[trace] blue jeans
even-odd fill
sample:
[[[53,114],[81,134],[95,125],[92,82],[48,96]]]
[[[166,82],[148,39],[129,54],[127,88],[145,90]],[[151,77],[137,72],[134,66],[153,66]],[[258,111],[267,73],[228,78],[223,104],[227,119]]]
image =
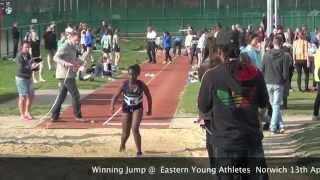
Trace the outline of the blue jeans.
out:
[[[95,77],[103,75],[104,67],[102,63],[97,63],[95,67],[94,75]]]
[[[281,104],[282,106],[283,98],[284,86],[282,85],[271,84],[267,84],[267,87],[269,98],[270,103],[272,107],[272,114],[270,126],[270,130],[273,132],[275,132],[279,129],[283,129],[284,127],[284,125],[280,108]]]
[[[19,96],[28,96],[33,95],[34,91],[33,93],[33,88],[32,84],[33,84],[31,79],[26,79],[18,77],[16,77],[16,85]]]
[[[220,180],[268,180],[268,173],[264,174],[256,173],[255,168],[258,167],[267,167],[265,162],[264,153],[262,145],[257,146],[249,149],[249,148],[245,150],[227,150],[223,148],[219,147],[214,147],[215,167],[218,171],[222,168],[226,168],[230,167],[250,169],[251,174],[245,173],[234,173],[230,172],[222,173],[224,172],[217,173],[217,179]]]

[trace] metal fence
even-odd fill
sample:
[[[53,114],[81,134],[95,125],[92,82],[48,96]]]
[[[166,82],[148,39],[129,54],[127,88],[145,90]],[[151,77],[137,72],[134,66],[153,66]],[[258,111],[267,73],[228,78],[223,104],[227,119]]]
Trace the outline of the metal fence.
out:
[[[111,21],[125,21],[139,19],[147,20],[157,18],[174,18],[178,19],[183,18],[222,18],[231,19],[237,17],[243,18],[250,17],[261,17],[266,11],[266,0],[0,0],[0,4],[3,1],[10,1],[13,11],[9,14],[4,15],[3,27],[9,27],[13,21],[17,21],[22,25],[30,24],[32,18],[39,23],[46,23],[50,21],[83,21],[95,23],[103,19]],[[320,0],[280,0],[280,14],[287,16],[290,15],[307,15],[314,10],[320,10]],[[127,32],[132,31],[128,27]]]
[[[4,14],[1,32],[0,53],[1,57],[12,54],[13,48],[10,27],[13,21],[18,21],[22,39],[30,24],[34,22],[41,38],[47,24],[52,21],[56,22],[58,29],[58,34],[62,31],[67,23],[77,24],[84,21],[93,27],[97,27],[102,20],[106,20],[120,29],[123,35],[129,35],[132,33],[143,33],[148,25],[153,25],[159,32],[167,30],[171,32],[176,32],[180,28],[188,24],[193,25],[196,29],[210,27],[218,22],[226,26],[237,23],[246,26],[250,24],[258,26],[262,19],[262,14],[266,12],[266,0],[0,0],[10,2],[13,10],[10,14]],[[312,29],[320,25],[320,13],[316,10],[320,8],[320,0],[280,0],[280,21],[284,26],[294,28],[303,24]]]

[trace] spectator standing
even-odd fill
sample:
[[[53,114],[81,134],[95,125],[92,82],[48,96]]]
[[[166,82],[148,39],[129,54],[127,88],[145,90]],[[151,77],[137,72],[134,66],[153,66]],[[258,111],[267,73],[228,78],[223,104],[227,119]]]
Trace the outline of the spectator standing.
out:
[[[52,26],[49,26],[47,29],[47,30],[43,37],[44,37],[44,41],[45,49],[46,49],[48,54],[47,58],[48,68],[50,70],[52,70],[53,62],[53,58],[56,52],[57,48],[57,37]]]
[[[29,52],[30,50],[30,44],[27,42],[22,43],[22,44],[20,53],[17,55],[16,60],[17,67],[15,81],[16,79],[16,84],[19,95],[18,105],[20,114],[20,119],[25,120],[32,120],[33,118],[30,112],[31,111],[31,107],[34,94],[34,91],[32,85],[32,71],[37,68],[38,68],[39,64],[33,62],[33,61]]]
[[[255,34],[251,34],[253,35],[249,35],[249,39],[248,44],[246,47],[247,48],[242,49],[241,52],[244,53],[244,52],[248,54],[250,58],[251,62],[251,64],[255,66],[259,69],[261,69],[261,55],[260,50],[256,47],[258,47],[258,36]]]
[[[204,51],[206,43],[207,35],[206,37],[206,32],[205,30],[199,33],[199,37],[200,37],[197,45],[197,49],[198,61],[197,66],[200,67],[200,65],[201,65],[203,61]]]
[[[64,32],[62,34],[61,32],[60,39],[58,41],[57,45],[58,49],[62,47],[64,44],[66,40],[66,36]]]
[[[313,115],[312,120],[317,121],[315,120],[320,120],[319,114],[320,100],[320,68],[320,50],[319,47],[315,55],[314,60],[315,65],[314,76],[315,82],[316,82],[318,86],[317,87],[317,95],[315,99],[314,104]],[[317,38],[320,39],[320,32],[317,33]]]
[[[198,97],[198,107],[200,112],[207,113],[212,110],[212,119],[210,124],[213,132],[212,139],[215,161],[215,168],[219,169],[229,167],[245,167],[253,170],[258,166],[265,167],[264,154],[262,143],[263,136],[260,122],[258,118],[258,108],[265,108],[268,101],[267,89],[262,75],[256,67],[245,62],[240,62],[237,57],[237,50],[230,47],[230,38],[227,37],[229,33],[221,31],[218,36],[217,40],[218,46],[218,54],[224,63],[208,71],[203,76]],[[236,174],[219,172],[217,175],[219,180],[242,179],[254,180],[261,179],[267,179],[268,174],[251,173],[253,174]],[[253,158],[259,158],[259,162],[258,160]]]
[[[296,39],[293,43],[293,61],[296,68],[297,74],[298,74],[297,78],[297,82],[299,91],[302,91],[301,85],[301,81],[302,71],[303,70],[305,74],[305,91],[307,91],[309,90],[308,86],[309,82],[309,69],[310,65],[308,51],[308,42],[306,41],[302,32],[298,32],[297,37],[297,41]]]
[[[181,57],[182,40],[183,42],[182,37],[178,36],[176,36],[175,38],[174,36],[173,45],[173,54],[175,57],[177,53],[179,57],[180,55]]]
[[[284,93],[283,104],[282,109],[287,109],[288,99],[288,95],[289,97],[290,90],[292,90],[291,83],[294,71],[294,67],[292,57],[292,44],[289,43],[288,40],[282,45],[282,48],[285,52],[289,54],[291,62],[290,60],[289,65],[289,78],[285,84],[284,89]]]
[[[282,117],[281,110],[281,106],[283,102],[284,87],[286,83],[289,78],[289,65],[291,61],[290,55],[281,49],[282,36],[275,36],[273,40],[273,48],[265,54],[263,59],[262,66],[262,72],[264,76],[268,91],[269,96],[269,100],[272,107],[272,115],[271,119],[270,130],[272,134],[279,133],[284,133],[285,129]]]
[[[16,22],[14,22],[12,26],[11,33],[12,31],[13,45],[13,58],[17,58],[16,57],[18,50],[19,43],[20,33],[18,29],[18,23]]]
[[[107,60],[107,70],[108,72],[112,72],[112,38],[111,34],[112,34],[110,30],[106,30],[106,31],[101,40],[101,44],[103,53],[103,55]]]
[[[258,32],[257,30],[258,40],[259,44],[260,42],[264,41],[265,37],[265,33],[263,29],[263,27],[259,27]]]
[[[148,27],[147,30],[147,35],[146,39],[147,43],[147,52],[149,59],[149,63],[157,64],[156,63],[156,52],[155,50],[156,46],[155,42],[157,35],[157,34],[152,27]]]
[[[190,60],[191,63],[191,53],[192,41],[193,37],[192,32],[193,31],[189,30],[188,29],[187,34],[185,38],[185,42],[184,47],[185,45],[186,52]]]
[[[120,56],[120,42],[119,29],[115,29],[112,39],[113,50],[115,55],[114,54],[115,58],[114,59],[115,71],[119,70]]]
[[[193,33],[191,44],[191,50],[190,54],[191,62],[190,62],[192,66],[193,64],[193,60],[195,56],[197,60],[197,65],[199,60],[197,54],[197,48],[199,40],[199,36],[194,32]]]
[[[31,56],[34,62],[37,62],[39,65],[39,69],[34,70],[32,75],[33,79],[33,82],[36,83],[41,82],[45,82],[42,75],[43,73],[43,67],[44,69],[43,63],[41,58],[40,49],[40,42],[39,37],[35,31],[31,32],[31,43],[30,41],[31,48]],[[38,80],[36,76],[38,74],[39,76]]]
[[[169,33],[170,32],[164,32],[163,37],[163,46],[165,50],[165,61],[162,63],[167,64],[165,63],[170,64],[172,63],[172,58],[170,54],[171,44],[171,37]]]

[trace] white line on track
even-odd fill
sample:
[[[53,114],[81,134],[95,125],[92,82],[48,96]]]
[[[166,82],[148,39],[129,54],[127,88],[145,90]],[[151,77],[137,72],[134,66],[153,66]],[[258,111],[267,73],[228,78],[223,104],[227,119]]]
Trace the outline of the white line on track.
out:
[[[154,77],[149,80],[146,84],[147,85],[149,85],[153,80],[157,78],[160,73],[163,72],[166,67],[168,67],[169,64],[166,64],[166,65],[162,67],[160,71],[156,74],[155,75]],[[122,108],[120,107],[116,112],[103,123],[103,126],[107,125],[121,110]],[[174,57],[173,61],[175,59]]]

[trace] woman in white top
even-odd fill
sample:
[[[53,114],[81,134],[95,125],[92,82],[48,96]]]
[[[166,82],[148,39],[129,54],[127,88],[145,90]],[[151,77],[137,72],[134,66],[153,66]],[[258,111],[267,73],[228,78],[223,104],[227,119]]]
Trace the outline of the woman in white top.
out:
[[[101,39],[101,44],[103,53],[103,57],[107,59],[108,68],[109,67],[111,67],[112,61],[112,37],[111,33],[112,34],[111,30],[105,30],[105,32]],[[111,69],[108,70],[111,71]]]
[[[157,64],[156,63],[156,46],[155,41],[157,37],[157,34],[152,27],[148,27],[147,30],[147,40],[146,38],[147,44],[147,54],[149,58],[149,63]]]
[[[206,43],[206,34],[203,30],[203,32],[201,32],[199,40],[197,46],[198,64],[197,62],[197,64],[199,68],[202,63],[203,59],[203,54]]]
[[[185,47],[189,58],[191,59],[191,53],[192,41],[193,37],[192,30],[188,30],[187,37],[186,35],[185,42]]]
[[[118,70],[118,66],[120,62],[120,44],[119,29],[115,29],[112,41],[113,46],[113,50],[115,54],[115,70]]]
[[[83,53],[85,51],[86,47],[85,48],[85,43],[86,29],[83,29],[81,32],[80,47],[81,45],[81,53]]]

